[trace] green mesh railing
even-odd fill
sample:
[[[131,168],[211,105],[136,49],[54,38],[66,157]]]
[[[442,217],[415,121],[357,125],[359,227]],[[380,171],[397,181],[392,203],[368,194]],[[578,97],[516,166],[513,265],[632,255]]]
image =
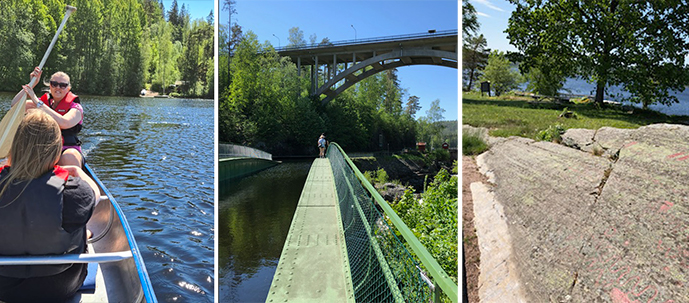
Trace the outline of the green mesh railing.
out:
[[[328,147],[327,155],[332,167],[338,199],[356,302],[440,302],[441,292],[454,302],[458,302],[458,286],[450,278],[394,211],[366,179],[349,158],[335,142]],[[407,250],[403,242],[407,243],[411,250]],[[420,263],[428,274],[422,272]]]

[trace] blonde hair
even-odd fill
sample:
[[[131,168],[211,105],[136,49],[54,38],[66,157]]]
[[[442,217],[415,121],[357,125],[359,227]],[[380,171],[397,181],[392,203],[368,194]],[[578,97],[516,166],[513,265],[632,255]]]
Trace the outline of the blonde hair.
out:
[[[57,164],[62,150],[62,143],[61,132],[58,124],[50,115],[38,110],[31,110],[23,119],[19,125],[15,134],[10,150],[8,159],[11,167],[10,172],[0,182],[4,182],[0,191],[0,197],[14,183],[35,179],[49,171]]]
[[[71,87],[71,80],[69,76],[65,72],[59,71],[51,75],[51,77],[47,80],[49,81],[44,81],[44,85],[46,86],[50,86],[50,82],[54,77],[59,76],[63,77],[67,79],[68,87],[72,88]]]

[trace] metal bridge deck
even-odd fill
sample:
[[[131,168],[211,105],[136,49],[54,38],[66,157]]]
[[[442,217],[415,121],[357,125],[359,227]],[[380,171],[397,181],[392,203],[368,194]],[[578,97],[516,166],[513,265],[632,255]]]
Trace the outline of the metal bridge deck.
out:
[[[266,302],[354,302],[354,296],[339,210],[332,172],[329,160],[319,158],[314,161],[310,170],[294,215],[291,225]]]

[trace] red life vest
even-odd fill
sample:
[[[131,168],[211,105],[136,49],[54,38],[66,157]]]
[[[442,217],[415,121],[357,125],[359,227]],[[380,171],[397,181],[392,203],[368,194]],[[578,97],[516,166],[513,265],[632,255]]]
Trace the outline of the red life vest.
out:
[[[54,104],[55,102],[51,95],[48,93],[45,94],[39,99],[48,105],[58,113],[64,116],[71,108],[73,102],[80,103],[78,96],[69,91],[64,97],[61,101],[57,102],[57,104]]]
[[[0,255],[9,256],[44,255],[61,255],[67,253],[79,254],[85,250],[85,238],[83,228],[71,233],[64,230],[62,226],[63,210],[63,193],[69,174],[63,167],[55,166],[54,170],[46,173],[35,179],[28,181],[23,181],[10,185],[0,199],[0,204],[3,208],[0,214],[0,220],[3,230],[0,234]],[[36,265],[26,266],[22,265],[0,266],[0,275],[7,277],[24,278],[45,276],[58,274],[71,267],[72,263],[59,265]],[[4,179],[12,168],[5,165],[0,172],[0,180]],[[1,181],[0,186],[5,184]]]
[[[40,97],[40,100],[49,106],[59,114],[64,116],[72,107],[72,103],[80,103],[79,97],[70,91],[63,97],[62,101],[55,102],[51,95],[47,93]],[[63,146],[80,146],[82,142],[78,139],[77,135],[83,127],[81,121],[78,124],[71,128],[67,129],[61,129],[63,141]]]

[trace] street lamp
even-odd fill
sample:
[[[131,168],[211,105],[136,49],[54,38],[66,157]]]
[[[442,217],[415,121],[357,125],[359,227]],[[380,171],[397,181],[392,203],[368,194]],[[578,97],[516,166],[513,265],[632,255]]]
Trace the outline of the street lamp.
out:
[[[355,37],[354,41],[356,42],[357,38],[357,32],[354,26],[353,25],[349,25],[354,29],[355,33]]]
[[[279,44],[279,48],[281,48],[281,42],[279,36],[278,38],[275,34],[271,34],[278,39]]]

